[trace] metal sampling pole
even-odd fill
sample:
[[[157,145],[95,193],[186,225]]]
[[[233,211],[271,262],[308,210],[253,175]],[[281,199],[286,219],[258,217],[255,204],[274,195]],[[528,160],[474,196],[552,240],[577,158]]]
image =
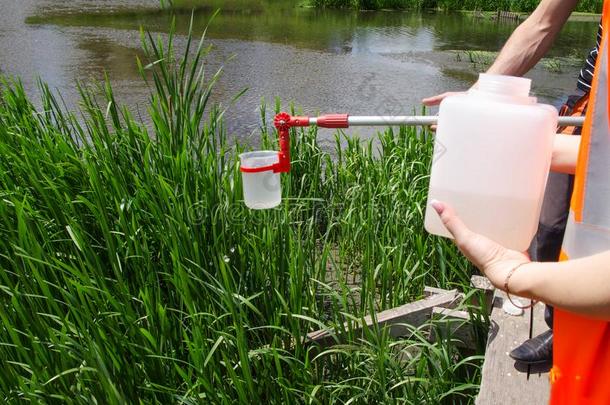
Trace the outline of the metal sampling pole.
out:
[[[342,128],[357,126],[428,126],[437,124],[438,116],[348,116],[337,114],[335,115],[327,115],[319,117],[313,117],[309,118],[309,125],[317,125],[321,127],[328,127],[329,122],[336,124],[342,123]],[[584,121],[584,117],[580,117],[560,116],[558,121],[559,126],[582,126]]]
[[[317,117],[299,116],[292,116],[286,113],[279,113],[274,120],[274,125],[278,131],[280,149],[279,153],[279,162],[272,165],[254,168],[241,167],[241,172],[254,173],[272,170],[276,173],[290,172],[290,128],[299,127],[317,126],[323,128],[348,128],[354,126],[423,126],[436,125],[438,118],[437,116],[351,116],[347,114],[328,114]],[[559,126],[565,127],[570,126],[582,126],[584,121],[584,117],[559,117]]]

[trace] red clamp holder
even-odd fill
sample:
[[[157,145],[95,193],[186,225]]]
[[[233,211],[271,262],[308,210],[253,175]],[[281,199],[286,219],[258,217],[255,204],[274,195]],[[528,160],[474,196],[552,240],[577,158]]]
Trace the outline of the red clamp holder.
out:
[[[290,128],[297,127],[306,127],[310,126],[311,120],[308,116],[292,116],[286,113],[278,113],[274,120],[274,125],[278,132],[280,152],[278,152],[279,162],[271,165],[253,168],[240,166],[240,171],[247,173],[258,173],[272,170],[275,173],[286,173],[290,171]],[[318,117],[315,121],[316,126],[326,128],[349,128],[349,118],[348,114],[330,114]]]

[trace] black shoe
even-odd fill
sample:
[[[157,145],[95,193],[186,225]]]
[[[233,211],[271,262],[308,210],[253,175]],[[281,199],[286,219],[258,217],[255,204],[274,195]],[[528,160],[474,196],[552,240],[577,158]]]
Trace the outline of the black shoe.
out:
[[[527,364],[538,364],[548,362],[552,360],[553,335],[552,330],[549,330],[533,338],[528,340],[510,352],[510,357],[519,362]]]

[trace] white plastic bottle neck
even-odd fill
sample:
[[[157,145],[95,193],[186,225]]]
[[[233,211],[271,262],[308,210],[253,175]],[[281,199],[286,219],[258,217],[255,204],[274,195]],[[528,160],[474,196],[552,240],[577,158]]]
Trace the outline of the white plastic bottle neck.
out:
[[[536,97],[528,97],[531,87],[531,80],[525,78],[509,76],[497,75],[481,73],[476,86],[471,89],[470,93],[491,98],[500,101],[523,104],[536,104]]]
[[[477,90],[481,92],[494,94],[496,95],[509,96],[523,98],[528,98],[531,87],[531,80],[525,78],[509,76],[497,75],[481,73],[477,85]]]

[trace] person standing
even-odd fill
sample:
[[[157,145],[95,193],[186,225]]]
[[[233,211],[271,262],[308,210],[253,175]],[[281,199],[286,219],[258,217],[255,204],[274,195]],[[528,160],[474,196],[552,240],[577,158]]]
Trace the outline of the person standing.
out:
[[[553,151],[551,169],[557,172],[574,174],[574,190],[559,262],[534,262],[524,253],[508,249],[487,238],[468,229],[448,204],[432,200],[431,205],[453,237],[460,251],[489,278],[495,286],[505,291],[509,298],[513,294],[554,305],[555,310],[553,364],[550,374],[552,405],[569,404],[610,404],[610,393],[607,384],[610,373],[610,75],[610,0],[604,0],[602,20],[602,35],[591,88],[588,107],[581,137],[560,134],[556,136]]]
[[[486,73],[521,76],[528,72],[544,55],[550,48],[560,30],[577,4],[578,1],[542,0],[534,12],[521,24],[514,31],[492,65]],[[529,249],[531,258],[538,261],[551,262],[558,260],[568,218],[569,204],[572,193],[574,179],[572,175],[563,173],[551,173],[547,184],[538,231]],[[578,77],[575,92],[569,96],[560,110],[561,116],[585,116],[602,34],[602,24],[600,23],[597,35],[596,45],[588,55]],[[543,363],[551,360],[553,343],[553,306],[547,306],[545,310],[545,319],[550,329],[526,341],[510,352],[510,356],[517,361],[529,364]],[[430,106],[438,105],[444,98],[456,93],[448,92],[422,100],[425,105]],[[560,127],[557,132],[564,134],[580,135],[581,127]]]

